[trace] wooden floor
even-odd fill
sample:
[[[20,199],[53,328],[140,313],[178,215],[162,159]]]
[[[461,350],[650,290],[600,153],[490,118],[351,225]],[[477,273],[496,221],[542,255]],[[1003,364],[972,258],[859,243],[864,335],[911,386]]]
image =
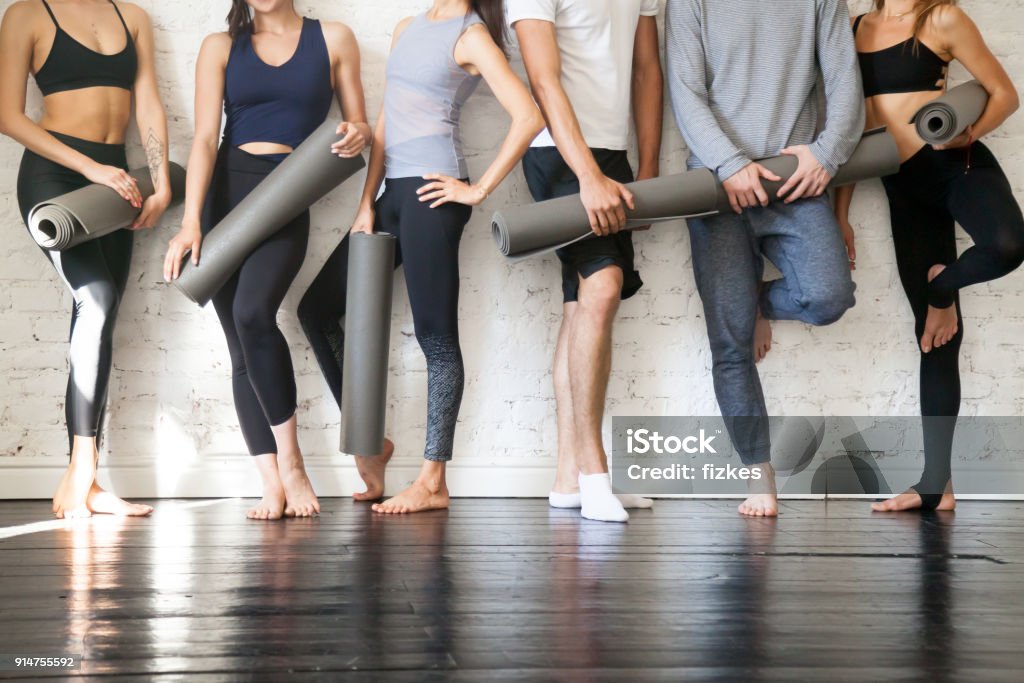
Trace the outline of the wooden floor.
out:
[[[956,514],[872,516],[863,502],[789,501],[778,521],[740,519],[732,501],[659,501],[653,511],[636,511],[627,526],[582,521],[576,512],[550,510],[542,500],[456,500],[451,511],[400,518],[375,515],[364,505],[328,499],[319,519],[264,523],[244,520],[245,500],[159,502],[151,520],[92,519],[69,523],[48,521],[48,503],[0,502],[0,654],[84,655],[83,666],[71,674],[91,680],[198,681],[583,681],[958,681],[988,683],[1024,680],[1024,503],[964,503]],[[59,678],[55,671],[7,672],[0,679]]]

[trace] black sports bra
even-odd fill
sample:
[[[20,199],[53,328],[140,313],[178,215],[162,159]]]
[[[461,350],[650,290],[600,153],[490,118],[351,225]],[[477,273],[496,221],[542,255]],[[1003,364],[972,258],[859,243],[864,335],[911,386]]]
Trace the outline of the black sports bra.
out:
[[[73,38],[61,28],[52,10],[45,0],[41,0],[54,23],[56,30],[53,44],[45,62],[36,74],[35,79],[44,96],[59,92],[95,87],[114,87],[132,90],[137,70],[137,55],[133,39],[125,21],[115,2],[110,0],[124,28],[127,40],[125,48],[117,54],[105,55],[87,47]]]
[[[919,42],[917,51],[914,48],[914,37],[903,42],[881,50],[869,52],[857,52],[862,76],[865,98],[883,94],[936,91],[943,90],[948,63],[924,44]],[[855,35],[864,15],[860,15],[854,20],[853,29]]]

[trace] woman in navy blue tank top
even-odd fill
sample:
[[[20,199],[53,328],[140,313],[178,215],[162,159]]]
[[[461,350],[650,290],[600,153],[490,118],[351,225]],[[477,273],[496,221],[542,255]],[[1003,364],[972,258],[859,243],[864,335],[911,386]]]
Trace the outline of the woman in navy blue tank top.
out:
[[[348,26],[335,22],[321,22],[298,15],[291,0],[234,0],[228,17],[229,31],[208,36],[201,47],[196,70],[196,133],[190,158],[183,226],[168,248],[164,269],[166,280],[176,279],[186,252],[197,266],[201,259],[202,237],[253,190],[277,165],[326,119],[334,98],[340,103],[345,122],[338,127],[344,138],[333,147],[336,154],[350,158],[361,153],[370,136],[362,91],[358,45]],[[320,507],[305,471],[296,430],[296,385],[288,345],[276,322],[277,312],[304,259],[309,235],[309,214],[307,210],[254,250],[227,284],[214,296],[213,303],[226,337],[231,360],[233,396],[242,434],[263,480],[263,500],[247,513],[251,519],[278,519],[284,516],[313,516]],[[223,110],[226,119],[223,138],[217,150]]]
[[[131,229],[153,228],[171,201],[167,159],[167,126],[155,69],[153,31],[147,14],[136,5],[118,2],[88,3],[33,0],[9,5],[0,32],[0,131],[26,147],[18,173],[17,198],[23,219],[36,204],[92,184],[109,186],[140,212]],[[73,248],[43,252],[73,297],[69,351],[70,368],[65,399],[66,426],[72,460],[52,500],[54,513],[61,518],[88,516],[94,513],[140,516],[150,514],[152,507],[128,503],[99,488],[96,481],[102,423],[112,365],[114,327],[131,266],[134,237],[132,230],[120,230]],[[134,105],[135,115],[156,192],[143,202],[134,179],[126,171],[125,141]],[[26,84],[31,73],[43,96],[43,116],[36,122],[26,114]],[[31,392],[41,391],[33,378],[24,378]]]
[[[545,123],[525,86],[511,69],[504,54],[505,22],[502,0],[437,0],[427,12],[402,21],[395,30],[388,65],[383,111],[376,125],[366,183],[352,232],[388,232],[399,238],[395,266],[403,265],[417,339],[427,361],[427,423],[423,465],[416,481],[400,494],[373,507],[378,512],[403,513],[447,507],[446,464],[452,457],[455,429],[464,387],[464,368],[458,332],[459,243],[473,210],[506,178]],[[343,342],[340,322],[345,310],[348,241],[346,237],[330,257],[299,305],[299,317],[319,364],[335,396],[340,403]],[[513,121],[500,151],[475,183],[471,183],[462,148],[460,119],[463,107],[481,80],[486,81]],[[355,499],[372,501],[383,495],[384,469],[395,447],[387,440],[383,454],[356,454],[357,467],[368,489]],[[384,194],[376,198],[383,182]]]

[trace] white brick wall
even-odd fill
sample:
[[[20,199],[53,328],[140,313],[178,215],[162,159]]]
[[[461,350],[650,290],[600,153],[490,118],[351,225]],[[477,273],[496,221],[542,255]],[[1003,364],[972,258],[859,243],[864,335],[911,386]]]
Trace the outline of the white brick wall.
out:
[[[225,343],[212,310],[200,310],[160,281],[165,244],[176,228],[181,209],[170,212],[161,229],[136,236],[136,254],[116,336],[115,368],[110,391],[109,465],[124,474],[123,493],[205,493],[203,472],[218,468],[248,473],[233,408]],[[554,453],[555,424],[549,365],[561,309],[558,268],[553,256],[510,265],[498,254],[489,235],[488,216],[495,208],[529,199],[518,169],[476,214],[463,239],[461,316],[468,381],[456,446],[456,493],[483,491],[510,494],[542,494]],[[778,323],[775,350],[760,368],[773,414],[914,414],[917,409],[917,361],[909,309],[898,284],[881,185],[872,182],[859,190],[852,217],[859,230],[858,306],[838,324],[824,330]],[[17,211],[14,189],[21,148],[8,138],[0,140],[0,219],[7,233],[0,264],[0,466],[27,477],[64,461],[63,408],[69,297],[27,235]],[[710,360],[699,299],[694,288],[687,237],[681,223],[665,225],[635,238],[645,288],[623,307],[615,338],[614,369],[609,394],[610,414],[717,414],[709,371]],[[1024,414],[1024,345],[1024,275],[1018,273],[992,285],[975,287],[963,295],[968,334],[964,349],[964,413],[985,415]],[[354,181],[313,209],[313,235],[305,265],[279,316],[290,345],[298,376],[302,444],[317,463],[321,489],[345,491],[352,483],[347,461],[335,457],[338,417],[293,313],[300,296],[349,225],[360,188]],[[222,28],[227,0],[140,1],[155,23],[161,88],[170,121],[173,159],[186,160],[191,136],[194,61],[203,35]],[[401,464],[417,467],[422,449],[425,414],[425,367],[414,338],[403,278],[399,275],[396,290],[389,417]],[[296,0],[301,13],[348,22],[363,48],[363,75],[372,119],[376,117],[391,29],[401,17],[426,9],[430,0]],[[1024,82],[1024,53],[1014,47],[1024,34],[1024,3],[1020,0],[964,0],[991,45],[1017,82]],[[501,140],[494,127],[505,115],[484,88],[465,111],[465,137],[472,175],[480,176]],[[1019,196],[1024,185],[1024,116],[1017,116],[987,140],[1003,163]],[[667,114],[663,172],[682,170],[687,151]],[[30,84],[30,111],[39,111],[39,92]],[[129,154],[137,162],[142,158],[133,132]],[[536,474],[529,484],[513,475],[525,470]],[[48,494],[52,472],[44,485],[32,495]],[[851,8],[862,12],[869,0],[856,0]],[[0,495],[28,494],[5,486]],[[501,483],[523,481],[519,489]]]

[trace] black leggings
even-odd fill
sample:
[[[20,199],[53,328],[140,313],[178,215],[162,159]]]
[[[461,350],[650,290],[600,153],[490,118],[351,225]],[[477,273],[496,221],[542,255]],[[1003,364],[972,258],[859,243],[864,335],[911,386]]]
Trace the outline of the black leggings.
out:
[[[112,364],[112,337],[119,305],[127,283],[133,248],[133,233],[127,230],[120,230],[97,239],[63,251],[42,250],[72,294],[74,303],[70,322],[70,369],[65,408],[70,451],[74,436],[99,438]],[[17,183],[17,194],[20,211],[27,225],[29,211],[37,204],[88,185],[90,181],[80,174],[26,150],[21,161]],[[51,132],[62,142],[101,164],[127,169],[124,145],[97,143]]]
[[[290,286],[303,264],[309,235],[309,215],[308,210],[289,223],[255,249],[246,259],[238,271],[212,299],[227,341],[232,365],[232,383],[235,406],[243,436],[252,455],[277,453],[277,445],[271,428],[289,420],[296,411],[296,387],[292,362],[287,342],[277,325],[277,312]],[[280,156],[256,156],[233,147],[221,147],[202,217],[202,229],[205,234],[250,193],[279,163]]]
[[[936,151],[927,145],[902,165],[899,174],[883,179],[889,202],[894,243],[900,277],[914,314],[918,341],[923,334],[929,305],[941,308],[956,304],[960,329],[949,343],[921,356],[920,394],[925,436],[925,468],[920,482],[913,487],[921,495],[926,507],[934,507],[950,479],[953,435],[961,400],[959,354],[964,334],[958,292],[961,288],[1005,276],[1024,263],[1024,219],[1006,177],[990,150],[979,142],[970,149]],[[975,244],[958,257],[953,223],[960,223]],[[927,279],[928,271],[939,263],[948,267],[929,284]]]
[[[451,460],[455,428],[464,388],[464,369],[458,333],[458,306],[459,284],[458,251],[462,233],[473,211],[469,206],[449,203],[433,210],[419,201],[415,191],[428,182],[420,178],[387,179],[385,191],[377,203],[375,231],[391,233],[398,238],[395,266],[404,265],[408,293],[412,310],[416,336],[428,364],[428,419],[424,458],[442,462]],[[331,255],[301,301],[298,314],[319,365],[340,408],[344,337],[340,324],[345,312],[349,244],[347,235]]]

